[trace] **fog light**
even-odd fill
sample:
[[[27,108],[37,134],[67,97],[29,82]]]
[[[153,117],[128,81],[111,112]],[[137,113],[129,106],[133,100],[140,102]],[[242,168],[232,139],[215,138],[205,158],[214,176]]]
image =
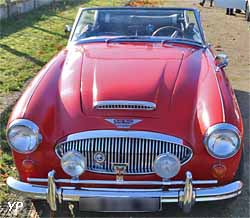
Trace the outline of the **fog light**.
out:
[[[173,177],[177,175],[180,169],[180,167],[181,165],[179,160],[175,155],[168,153],[164,154],[162,154],[156,157],[154,164],[154,170],[156,174],[165,179],[168,179]]]
[[[218,179],[222,179],[225,175],[227,170],[225,165],[221,164],[214,164],[212,168],[212,174],[214,177],[214,178]]]
[[[85,160],[84,156],[80,153],[75,151],[70,151],[66,153],[65,153],[62,158],[61,161],[61,165],[64,172],[73,177],[77,177],[79,176],[85,171],[86,167]]]

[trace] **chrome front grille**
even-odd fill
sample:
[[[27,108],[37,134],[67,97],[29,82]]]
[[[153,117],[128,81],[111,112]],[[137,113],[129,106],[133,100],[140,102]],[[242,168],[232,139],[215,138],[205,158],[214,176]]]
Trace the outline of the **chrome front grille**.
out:
[[[174,137],[152,132],[138,131],[124,131],[102,130],[97,131],[91,131],[70,135],[65,142],[58,144],[55,149],[57,155],[60,159],[66,152],[74,150],[79,152],[84,155],[87,161],[87,167],[88,171],[114,174],[113,163],[127,163],[127,174],[148,174],[153,173],[153,164],[156,157],[160,154],[169,152],[177,156],[182,165],[188,162],[192,156],[192,149],[184,145],[182,140]],[[101,162],[97,160],[96,155],[101,153],[105,160]]]
[[[156,107],[155,103],[143,101],[124,101],[118,100],[116,101],[98,101],[94,103],[94,107],[95,109],[104,110],[144,110],[151,111],[156,109]]]

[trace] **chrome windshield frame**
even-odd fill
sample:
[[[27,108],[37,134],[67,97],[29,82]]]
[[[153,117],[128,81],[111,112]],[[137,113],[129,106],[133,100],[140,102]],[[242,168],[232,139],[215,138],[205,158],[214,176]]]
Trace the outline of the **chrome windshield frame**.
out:
[[[165,7],[116,7],[92,7],[88,8],[80,8],[77,15],[73,25],[71,33],[68,41],[68,45],[75,44],[91,43],[100,42],[105,42],[111,37],[91,37],[84,39],[79,40],[77,41],[73,41],[73,37],[81,16],[84,11],[95,10],[158,10],[156,11],[165,10],[188,11],[189,11],[193,12],[197,23],[199,32],[202,40],[202,46],[199,46],[204,48],[208,46],[207,45],[201,21],[200,12],[198,9],[192,8],[185,8]],[[161,42],[162,40],[160,41],[159,39],[157,40],[153,40],[153,41],[154,42]],[[194,45],[196,43],[194,40],[194,44],[191,43],[190,45]],[[170,37],[165,37],[166,40]],[[148,40],[150,42],[152,42],[152,41]],[[142,41],[145,42],[145,41],[146,40]]]

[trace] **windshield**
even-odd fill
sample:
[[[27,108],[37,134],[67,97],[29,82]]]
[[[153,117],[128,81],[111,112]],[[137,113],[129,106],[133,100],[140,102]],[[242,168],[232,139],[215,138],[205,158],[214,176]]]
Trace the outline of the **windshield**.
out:
[[[76,25],[73,35],[72,40],[76,41],[92,37],[101,37],[110,38],[119,36],[126,40],[126,36],[132,40],[132,36],[136,37],[151,38],[158,39],[156,38],[176,39],[180,39],[203,43],[200,31],[195,14],[193,10],[177,9],[150,9],[128,8],[124,8],[120,9],[90,9],[82,10]]]

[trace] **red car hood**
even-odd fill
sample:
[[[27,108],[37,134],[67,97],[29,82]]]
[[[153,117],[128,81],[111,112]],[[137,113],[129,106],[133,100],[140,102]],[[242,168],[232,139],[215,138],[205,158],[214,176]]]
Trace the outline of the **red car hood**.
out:
[[[150,43],[128,43],[120,44],[93,43],[72,47],[60,53],[56,60],[55,64],[50,67],[50,72],[46,74],[33,94],[28,106],[21,104],[31,92],[29,88],[17,107],[26,109],[24,117],[30,119],[39,124],[42,131],[52,140],[57,140],[67,135],[78,132],[96,129],[117,129],[114,125],[105,121],[106,118],[140,118],[144,121],[135,125],[129,129],[160,132],[182,138],[191,144],[195,144],[195,137],[200,137],[209,126],[216,123],[223,122],[223,107],[215,72],[211,65],[209,54],[203,49],[181,46],[163,46],[159,43],[154,44]],[[150,101],[156,104],[156,110],[152,111],[108,110],[100,110],[94,109],[95,102],[106,100]],[[200,134],[194,133],[193,129],[199,129]],[[17,111],[10,120],[18,116]]]
[[[70,49],[61,74],[60,83],[60,91],[61,101],[65,107],[71,112],[77,110],[77,107],[81,107],[81,112],[88,116],[103,117],[137,117],[160,118],[161,122],[161,131],[164,130],[178,136],[180,130],[179,125],[183,126],[183,133],[193,129],[197,113],[197,106],[202,112],[207,111],[206,125],[210,125],[210,122],[220,122],[222,119],[222,111],[220,93],[216,81],[216,75],[212,72],[208,75],[209,68],[208,59],[204,54],[203,49],[195,49],[190,47],[172,46],[164,47],[160,44],[155,45],[142,43],[136,44],[130,43],[108,45],[105,43],[100,44],[98,43],[78,46]],[[106,100],[150,101],[156,104],[156,111],[151,111],[105,110],[98,110],[94,109],[95,102]],[[216,102],[218,107],[214,108],[216,112],[208,105]],[[213,99],[209,99],[207,91],[208,86]],[[213,116],[217,121],[212,120],[209,116]]]
[[[81,73],[81,96],[83,111],[88,114],[108,116],[106,115],[126,116],[126,111],[100,111],[94,110],[94,104],[98,101],[123,100],[132,101],[148,101],[156,104],[157,110],[152,113],[139,113],[144,116],[154,116],[159,113],[161,108],[168,105],[171,98],[183,55],[181,51],[175,50],[172,49],[172,52],[165,52],[160,48],[156,48],[152,49],[152,46],[142,45],[117,45],[110,47],[105,45],[101,46],[87,45],[83,47],[83,66]],[[133,113],[136,117],[138,113]],[[80,81],[75,81],[79,83]]]

